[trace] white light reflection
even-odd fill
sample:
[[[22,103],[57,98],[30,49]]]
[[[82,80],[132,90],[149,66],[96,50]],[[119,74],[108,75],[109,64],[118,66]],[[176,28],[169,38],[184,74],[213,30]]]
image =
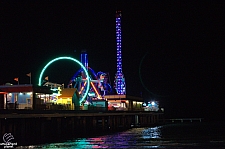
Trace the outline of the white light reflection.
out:
[[[156,126],[158,127],[154,127],[143,130],[142,134],[143,136],[142,135],[143,139],[148,139],[155,138],[153,139],[157,138],[161,138],[161,129],[160,131],[161,126]]]

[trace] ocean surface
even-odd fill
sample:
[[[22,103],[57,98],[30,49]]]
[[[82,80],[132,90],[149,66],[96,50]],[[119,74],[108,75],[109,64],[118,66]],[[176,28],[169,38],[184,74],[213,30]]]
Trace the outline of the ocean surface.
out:
[[[112,148],[137,149],[142,148],[177,149],[200,149],[198,148],[207,149],[225,149],[225,122],[197,122],[193,123],[180,123],[168,124],[154,127],[134,128],[124,131],[112,133],[101,135],[96,135],[89,137],[80,137],[76,138],[55,143],[51,143],[36,145],[24,146],[16,147],[19,148],[27,148],[56,149],[79,149],[86,148],[84,149],[93,148]]]

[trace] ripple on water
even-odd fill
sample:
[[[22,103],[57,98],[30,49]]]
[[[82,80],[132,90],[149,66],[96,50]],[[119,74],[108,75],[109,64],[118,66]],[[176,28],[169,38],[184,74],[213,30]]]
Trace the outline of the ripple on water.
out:
[[[201,123],[195,124],[190,123],[188,124],[176,124],[145,128],[133,128],[126,131],[114,133],[108,135],[104,135],[86,138],[77,138],[63,142],[55,143],[44,144],[40,145],[17,147],[18,148],[24,148],[22,149],[28,148],[33,149],[31,148],[54,149],[63,149],[96,148],[188,148],[215,148],[215,147],[219,149],[224,148],[225,144],[225,129],[223,124],[213,124]]]

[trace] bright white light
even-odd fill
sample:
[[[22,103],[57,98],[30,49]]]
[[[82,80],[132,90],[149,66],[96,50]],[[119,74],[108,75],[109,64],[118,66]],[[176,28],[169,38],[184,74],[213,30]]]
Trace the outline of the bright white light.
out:
[[[54,93],[51,95],[56,96],[60,96],[62,94]]]
[[[154,106],[155,104],[154,100],[153,102],[150,103]]]
[[[55,91],[59,90],[55,88],[49,90]]]
[[[95,93],[88,93],[88,96],[95,96]]]

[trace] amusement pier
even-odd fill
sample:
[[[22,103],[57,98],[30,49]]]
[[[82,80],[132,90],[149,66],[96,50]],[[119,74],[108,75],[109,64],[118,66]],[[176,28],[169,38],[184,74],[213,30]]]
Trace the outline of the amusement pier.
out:
[[[155,125],[164,123],[164,116],[163,111],[155,100],[153,101],[145,103],[142,97],[129,96],[126,92],[125,76],[122,70],[122,45],[121,34],[122,30],[121,25],[122,16],[121,11],[116,11],[116,43],[117,71],[115,74],[114,81],[110,81],[110,74],[99,71],[97,73],[88,65],[88,54],[86,50],[81,51],[80,61],[71,57],[58,57],[52,60],[45,65],[39,75],[38,85],[28,84],[21,84],[15,85],[8,83],[0,86],[0,128],[1,136],[3,136],[10,133],[13,137],[13,141],[18,143],[18,145],[29,144],[35,144],[40,142],[51,141],[57,139],[63,139],[87,132],[110,131],[115,131],[127,129],[134,127],[142,127]],[[68,80],[68,84],[60,84],[56,82],[49,82],[48,76],[45,74],[45,70],[56,61],[62,61],[64,60],[68,60],[77,65],[80,65],[80,69]],[[31,72],[26,75],[31,78]],[[18,77],[13,80],[18,81]]]

